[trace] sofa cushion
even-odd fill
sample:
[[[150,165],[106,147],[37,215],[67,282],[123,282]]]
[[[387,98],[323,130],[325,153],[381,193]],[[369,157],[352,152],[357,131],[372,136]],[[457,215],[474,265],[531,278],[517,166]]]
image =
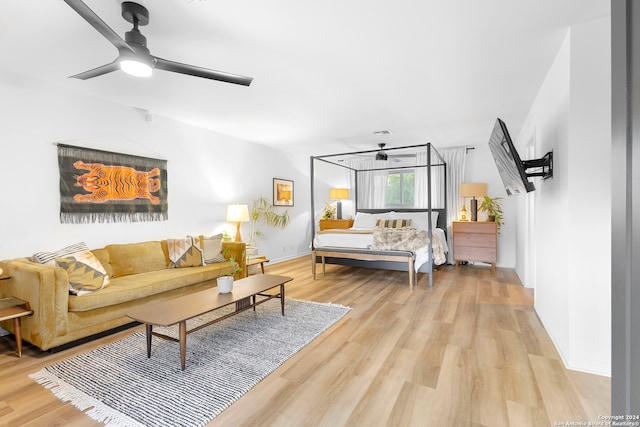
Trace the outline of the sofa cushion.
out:
[[[80,295],[84,295],[103,288],[109,284],[109,277],[99,260],[93,255],[91,251],[87,250],[86,251],[63,257],[56,258],[55,261],[58,266],[64,268],[67,273],[69,285],[69,291],[73,294]]]
[[[114,278],[135,274],[166,269],[168,264],[165,254],[159,241],[151,241],[147,242],[124,244],[113,244],[105,247],[109,253],[110,262]]]
[[[81,297],[73,295],[69,295],[69,311],[76,312],[86,311],[141,299],[153,295],[201,282],[211,280],[233,271],[233,266],[227,262],[198,267],[167,269],[114,278],[108,287]],[[213,281],[210,286],[215,287],[217,283]]]
[[[170,263],[169,267],[172,268],[195,267],[204,265],[204,254],[199,239],[190,236],[180,239],[167,239],[168,256],[169,256]]]

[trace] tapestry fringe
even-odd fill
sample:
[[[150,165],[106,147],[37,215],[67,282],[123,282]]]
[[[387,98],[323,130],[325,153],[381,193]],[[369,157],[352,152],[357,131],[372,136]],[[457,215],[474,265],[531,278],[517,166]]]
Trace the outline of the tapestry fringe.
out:
[[[57,377],[49,373],[45,368],[38,372],[29,375],[30,378],[50,391],[60,400],[64,402],[70,402],[72,406],[83,412],[93,420],[103,423],[109,427],[144,427],[144,425],[122,413],[104,404],[100,401],[84,393]]]
[[[76,213],[60,212],[60,222],[64,224],[86,224],[99,222],[100,223],[133,222],[162,221],[168,220],[168,213],[149,213],[147,212],[137,213]]]

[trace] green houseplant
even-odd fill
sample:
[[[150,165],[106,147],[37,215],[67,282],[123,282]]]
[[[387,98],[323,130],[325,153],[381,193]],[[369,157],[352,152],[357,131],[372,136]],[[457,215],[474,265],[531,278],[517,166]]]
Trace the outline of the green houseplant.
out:
[[[281,212],[277,210],[274,206],[270,204],[268,199],[264,196],[260,196],[251,202],[249,214],[252,224],[251,235],[248,246],[251,248],[255,248],[259,239],[264,235],[258,228],[258,223],[262,222],[270,227],[279,228],[284,228],[290,224],[290,218],[288,210]]]
[[[489,221],[495,222],[499,230],[503,222],[503,214],[501,202],[503,198],[499,197],[493,198],[485,195],[480,205],[479,210],[487,213]]]
[[[325,203],[325,206],[323,212],[322,219],[329,220],[327,219],[332,219],[335,217],[336,211],[336,207],[329,203]]]
[[[242,271],[242,269],[239,264],[239,263],[235,261],[235,257],[231,256],[228,260],[233,268],[231,271],[224,273],[216,279],[217,281],[217,286],[219,293],[224,294],[231,292],[233,288],[234,277],[236,273]]]

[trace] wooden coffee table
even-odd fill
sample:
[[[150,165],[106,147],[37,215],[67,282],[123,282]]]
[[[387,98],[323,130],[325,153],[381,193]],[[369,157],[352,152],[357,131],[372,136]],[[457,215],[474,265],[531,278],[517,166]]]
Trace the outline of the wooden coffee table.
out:
[[[170,341],[179,342],[180,350],[181,369],[184,370],[186,365],[186,338],[188,334],[228,318],[246,310],[253,308],[273,298],[280,298],[282,315],[284,316],[285,296],[284,284],[292,280],[292,277],[261,274],[234,281],[233,292],[226,294],[220,294],[217,289],[215,280],[210,281],[213,288],[161,302],[152,303],[126,313],[127,316],[146,325],[147,357],[151,358],[151,350],[152,336],[156,336]],[[234,311],[190,330],[185,329],[187,320],[216,310],[235,303]],[[179,328],[179,339],[152,331],[154,326],[171,326],[177,324]],[[275,288],[280,288],[276,293],[265,293]]]

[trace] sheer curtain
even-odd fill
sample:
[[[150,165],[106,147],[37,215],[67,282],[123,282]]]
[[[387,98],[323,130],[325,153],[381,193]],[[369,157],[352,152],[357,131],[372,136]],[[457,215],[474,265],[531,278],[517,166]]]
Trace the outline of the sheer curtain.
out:
[[[416,167],[415,172],[415,190],[414,203],[416,208],[428,209],[428,178],[429,170],[431,173],[431,206],[433,209],[438,208],[444,208],[444,166],[440,165],[441,161],[437,156],[432,153],[431,160],[432,165],[430,170],[425,166]],[[428,152],[426,151],[416,153],[416,165],[427,165]]]
[[[373,159],[370,160],[365,159],[361,160],[345,160],[344,165],[357,170],[357,193],[356,198],[359,208],[368,208],[372,209],[385,207],[387,182],[387,170],[371,170],[374,169],[383,169],[388,167],[387,162]],[[355,188],[355,174],[351,174],[351,188]]]
[[[447,237],[449,242],[452,242],[451,229],[451,225],[453,221],[457,220],[458,214],[464,203],[459,194],[459,186],[464,180],[464,176],[466,160],[466,147],[443,149],[439,150],[447,165]],[[453,264],[453,255],[451,249],[448,254],[448,262]],[[453,247],[449,245],[450,249]]]
[[[429,171],[427,167],[416,167],[414,176],[415,178],[415,186],[414,203],[416,208],[422,208],[426,209],[428,206],[428,173]],[[416,165],[426,165],[427,163],[428,152],[426,151],[416,152]],[[432,208],[436,206],[432,206]]]

